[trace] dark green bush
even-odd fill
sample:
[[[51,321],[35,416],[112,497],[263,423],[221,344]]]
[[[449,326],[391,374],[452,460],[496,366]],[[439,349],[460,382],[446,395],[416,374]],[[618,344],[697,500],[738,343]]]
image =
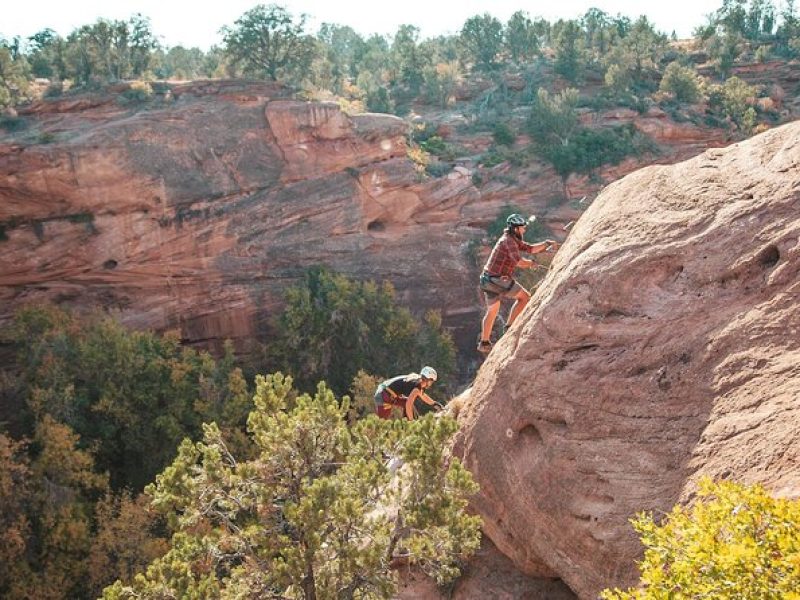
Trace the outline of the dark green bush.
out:
[[[24,130],[27,126],[26,120],[20,117],[16,116],[0,116],[0,127],[8,132],[14,132]]]
[[[426,173],[436,178],[445,176],[453,170],[453,165],[447,162],[437,161],[433,161],[428,164],[425,168]]]
[[[512,146],[516,140],[516,135],[512,130],[507,123],[499,123],[495,124],[493,132],[493,139],[497,145],[506,146]]]
[[[608,164],[619,164],[626,156],[648,152],[655,152],[656,148],[650,139],[638,132],[633,124],[604,129],[594,129],[582,128],[572,137],[566,145],[552,144],[539,146],[537,152],[554,166],[559,175],[565,177],[572,173],[588,173],[601,166]]]
[[[393,286],[387,282],[380,285],[372,281],[355,281],[322,267],[308,269],[304,282],[286,291],[286,307],[274,324],[275,333],[267,348],[267,359],[271,369],[292,373],[302,390],[312,390],[318,380],[324,380],[338,393],[346,393],[358,370],[386,377],[417,370],[424,364],[431,364],[439,372],[440,380],[433,393],[440,393],[454,367],[455,348],[450,334],[443,329],[440,316],[434,312],[426,315],[424,323],[417,322],[408,310],[397,305]]]
[[[420,147],[427,152],[434,155],[439,156],[443,155],[447,149],[447,145],[441,137],[437,135],[432,135],[419,142]]]

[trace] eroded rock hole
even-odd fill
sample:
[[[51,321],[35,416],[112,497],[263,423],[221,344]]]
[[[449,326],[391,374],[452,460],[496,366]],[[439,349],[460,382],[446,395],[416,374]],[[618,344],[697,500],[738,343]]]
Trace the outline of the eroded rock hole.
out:
[[[103,263],[103,268],[108,269],[106,270],[111,270],[117,267],[118,266],[118,262],[117,261],[113,259],[109,259]]]
[[[368,231],[384,231],[386,228],[385,224],[380,220],[376,220],[369,223],[367,227]]]
[[[519,431],[519,439],[529,444],[538,445],[543,445],[543,440],[541,434],[535,425],[531,424],[528,424]]]
[[[778,262],[780,258],[780,254],[778,248],[774,245],[766,248],[762,251],[759,257],[759,261],[761,265],[765,268],[770,268],[774,266]]]

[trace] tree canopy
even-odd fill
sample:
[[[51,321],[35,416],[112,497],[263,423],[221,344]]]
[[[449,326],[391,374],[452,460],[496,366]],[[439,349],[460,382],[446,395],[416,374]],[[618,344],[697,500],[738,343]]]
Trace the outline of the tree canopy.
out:
[[[440,315],[436,313],[426,315],[423,323],[417,322],[408,310],[397,305],[393,286],[387,282],[380,285],[372,281],[355,281],[324,268],[314,268],[307,271],[303,284],[286,290],[286,308],[276,319],[274,336],[267,344],[271,370],[283,370],[293,375],[302,389],[311,390],[316,381],[325,380],[336,393],[345,393],[359,370],[386,377],[418,370],[425,364],[433,365],[441,376],[436,388],[441,389],[454,369],[455,349],[451,336],[443,329]]]
[[[391,598],[396,585],[393,567],[402,564],[417,565],[444,584],[459,573],[459,563],[478,548],[480,518],[466,515],[467,496],[477,491],[471,477],[456,458],[445,458],[444,447],[456,428],[454,421],[429,415],[414,422],[380,420],[373,416],[348,427],[345,419],[349,402],[338,398],[322,383],[313,396],[292,394],[292,380],[277,374],[256,379],[255,409],[248,418],[248,429],[254,448],[249,459],[234,455],[216,424],[205,425],[203,442],[183,441],[178,456],[149,489],[156,506],[168,516],[176,531],[169,551],[129,585],[118,582],[107,589],[103,597],[110,600],[149,597],[235,598],[250,596],[285,598]]]
[[[307,16],[303,15],[296,18],[283,7],[274,4],[266,5],[260,4],[244,13],[232,26],[222,28],[224,46],[233,63],[242,67],[245,73],[264,76],[273,81],[305,70],[311,62],[313,47],[313,40],[305,31]]]

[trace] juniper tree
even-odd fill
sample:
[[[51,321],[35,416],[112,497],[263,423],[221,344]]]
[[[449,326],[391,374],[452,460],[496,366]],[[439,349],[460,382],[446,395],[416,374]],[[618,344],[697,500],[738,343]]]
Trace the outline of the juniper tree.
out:
[[[390,598],[396,586],[393,568],[400,564],[416,564],[442,583],[458,575],[460,561],[476,550],[479,540],[479,517],[465,515],[466,497],[477,489],[470,475],[456,458],[448,459],[443,449],[456,428],[453,419],[428,417],[412,422],[379,420],[373,417],[358,421],[352,428],[346,424],[347,398],[340,400],[322,383],[314,395],[294,395],[291,379],[279,374],[256,378],[255,410],[249,415],[248,428],[255,450],[247,461],[233,455],[215,424],[206,425],[202,442],[183,441],[176,459],[148,490],[156,507],[165,512],[175,529],[170,550],[127,586],[119,582],[105,590],[105,599],[182,597],[187,598]],[[403,459],[404,466],[392,474],[385,459],[390,455]]]

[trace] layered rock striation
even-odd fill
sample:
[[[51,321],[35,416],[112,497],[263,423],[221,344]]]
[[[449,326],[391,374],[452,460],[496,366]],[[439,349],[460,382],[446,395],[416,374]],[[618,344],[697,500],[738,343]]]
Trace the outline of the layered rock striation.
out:
[[[7,321],[15,308],[26,302],[46,300],[68,305],[113,308],[128,325],[158,329],[179,328],[187,342],[211,342],[228,338],[244,343],[259,337],[272,314],[280,308],[285,287],[297,282],[306,267],[321,263],[355,278],[390,279],[404,301],[418,312],[435,307],[449,314],[476,310],[473,281],[464,248],[477,229],[465,224],[456,231],[463,206],[480,196],[467,174],[424,182],[406,156],[406,124],[395,116],[371,114],[346,116],[337,105],[291,100],[285,88],[250,82],[210,82],[171,89],[173,99],[140,111],[98,98],[47,103],[27,109],[30,134],[0,140],[0,246],[0,321]],[[46,134],[48,143],[34,143]]]
[[[214,345],[229,337],[243,351],[252,340],[265,340],[271,317],[282,308],[284,289],[297,282],[307,267],[321,264],[358,279],[390,280],[402,302],[419,315],[430,309],[441,310],[465,356],[471,356],[482,302],[475,283],[482,253],[473,251],[500,210],[509,204],[538,215],[555,228],[577,217],[586,206],[564,201],[562,183],[552,169],[535,161],[521,169],[505,163],[483,171],[475,180],[474,161],[440,178],[423,177],[406,155],[407,123],[393,116],[371,114],[347,116],[334,104],[297,101],[286,88],[261,82],[209,81],[157,87],[161,99],[141,104],[120,103],[120,96],[93,94],[38,103],[19,110],[25,129],[0,136],[0,324],[8,321],[16,308],[25,303],[45,300],[79,308],[95,306],[113,310],[125,324],[138,328],[179,329],[185,342]],[[634,158],[599,173],[601,179],[580,178],[569,182],[574,193],[593,197],[603,183],[636,169],[645,161],[673,161],[725,142],[720,131],[675,126],[664,114],[636,115],[618,111],[597,116],[600,126],[631,120],[666,149],[662,155]]]

